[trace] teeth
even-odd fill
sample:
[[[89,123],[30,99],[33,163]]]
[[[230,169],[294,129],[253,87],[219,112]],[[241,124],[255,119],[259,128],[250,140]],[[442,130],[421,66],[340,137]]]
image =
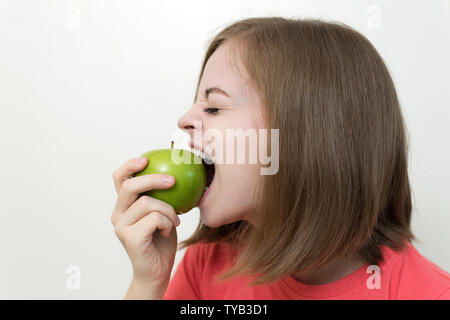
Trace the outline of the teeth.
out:
[[[200,150],[192,148],[191,147],[191,152],[192,152],[197,156],[201,158],[205,161],[205,163],[209,164],[213,164],[214,163],[212,159],[205,153]]]
[[[179,149],[188,150],[192,152],[197,156],[203,159],[205,163],[210,164],[214,164],[214,161],[206,154],[200,150],[194,148],[190,146],[191,139],[190,135],[178,128],[172,133],[170,140],[174,143],[173,148],[175,149]]]

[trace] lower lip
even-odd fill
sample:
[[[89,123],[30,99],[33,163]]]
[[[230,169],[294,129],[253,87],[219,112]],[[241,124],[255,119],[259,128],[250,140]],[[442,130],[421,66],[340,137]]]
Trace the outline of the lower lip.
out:
[[[203,194],[200,200],[199,201],[197,206],[201,206],[202,204],[203,203],[210,192],[212,188],[214,181],[214,177],[213,180],[208,188]]]

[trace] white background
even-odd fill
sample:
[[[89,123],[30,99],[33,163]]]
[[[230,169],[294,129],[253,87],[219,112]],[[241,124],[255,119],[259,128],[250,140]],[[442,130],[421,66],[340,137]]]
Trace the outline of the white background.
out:
[[[112,171],[126,160],[151,149],[169,147],[169,139],[178,119],[192,104],[196,82],[207,41],[227,23],[250,16],[318,17],[347,23],[368,37],[388,64],[396,85],[411,138],[410,172],[414,201],[413,230],[422,243],[414,243],[420,252],[445,270],[450,270],[450,211],[448,202],[450,194],[449,143],[450,1],[280,1],[154,1],[72,0],[36,1],[0,0],[0,255],[0,299],[65,299],[122,298],[129,284],[131,273],[128,257],[115,236],[109,219],[116,197],[111,177]],[[180,217],[179,240],[185,239],[193,232],[198,220],[198,209]],[[81,289],[69,290],[66,285],[69,265],[79,266],[81,273]],[[177,254],[176,264],[182,256],[182,251]]]

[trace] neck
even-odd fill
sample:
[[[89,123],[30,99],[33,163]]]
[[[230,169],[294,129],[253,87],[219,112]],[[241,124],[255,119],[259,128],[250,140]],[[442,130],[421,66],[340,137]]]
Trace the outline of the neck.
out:
[[[355,271],[364,265],[364,263],[358,256],[355,255],[351,256],[345,256],[332,261],[318,268],[300,276],[298,273],[290,274],[295,279],[303,283],[311,285],[316,285],[327,284],[338,280],[346,276]]]

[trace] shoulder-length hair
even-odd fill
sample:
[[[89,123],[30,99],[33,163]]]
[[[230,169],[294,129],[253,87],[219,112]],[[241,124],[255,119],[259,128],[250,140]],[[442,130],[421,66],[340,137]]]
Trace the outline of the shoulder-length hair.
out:
[[[212,39],[205,55],[197,85],[196,96],[205,65],[216,49],[227,39],[239,44],[234,51],[239,58],[261,99],[268,128],[279,128],[279,170],[277,174],[264,176],[254,222],[241,221],[211,229],[200,221],[195,233],[188,239],[180,243],[180,249],[199,242],[225,241],[240,251],[231,268],[219,277],[223,280],[236,275],[258,275],[253,284],[268,283],[293,273],[301,275],[347,254],[355,254],[368,264],[379,264],[383,261],[382,246],[387,246],[398,252],[414,239],[410,224],[412,206],[408,170],[408,154],[407,131],[393,82],[384,61],[367,38],[345,24],[314,19],[289,19],[277,17],[243,19],[228,26]]]

